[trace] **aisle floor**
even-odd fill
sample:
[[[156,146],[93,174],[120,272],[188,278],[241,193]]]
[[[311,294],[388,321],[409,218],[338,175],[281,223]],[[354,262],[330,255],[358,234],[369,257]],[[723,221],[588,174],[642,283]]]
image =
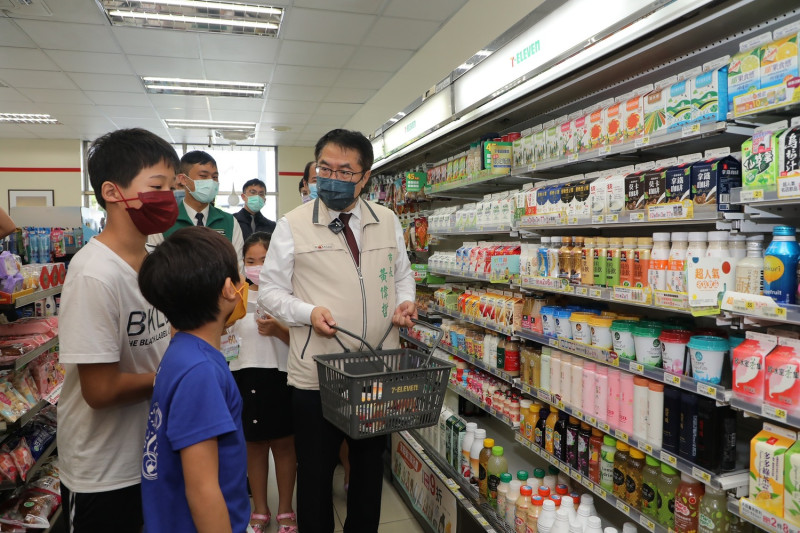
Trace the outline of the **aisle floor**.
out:
[[[383,487],[381,509],[381,524],[377,533],[424,533],[424,531],[391,483],[385,479]],[[343,525],[346,518],[346,494],[344,490],[344,472],[341,466],[338,466],[334,474],[333,490],[336,519],[335,533],[343,531]],[[274,466],[270,459],[270,467],[268,493],[268,502],[274,516],[278,506],[277,488],[274,473]],[[274,519],[266,531],[276,531],[278,527]]]

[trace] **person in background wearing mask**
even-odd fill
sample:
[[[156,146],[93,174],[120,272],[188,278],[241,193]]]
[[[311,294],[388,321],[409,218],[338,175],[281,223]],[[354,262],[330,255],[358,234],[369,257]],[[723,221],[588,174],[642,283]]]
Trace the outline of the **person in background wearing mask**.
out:
[[[392,325],[411,327],[411,318],[416,318],[415,285],[406,253],[402,228],[396,215],[387,208],[358,198],[368,183],[374,155],[370,141],[360,132],[337,129],[324,134],[315,147],[318,198],[296,208],[280,219],[272,236],[259,284],[259,304],[271,314],[288,325],[290,330],[288,383],[291,387],[296,451],[298,460],[297,497],[299,529],[302,533],[331,533],[334,529],[332,479],[342,441],[347,438],[349,444],[350,482],[347,497],[347,516],[344,533],[375,533],[379,527],[383,473],[384,437],[352,439],[323,417],[315,355],[342,353],[340,342],[350,350],[359,351],[361,343],[343,334],[336,336],[335,324],[358,335],[374,346],[388,333],[384,349],[399,347],[399,335]]]
[[[242,425],[242,399],[220,348],[223,330],[246,316],[249,286],[239,272],[236,254],[229,241],[209,228],[189,227],[178,230],[146,257],[139,272],[138,285],[146,300],[163,313],[177,332],[171,340],[156,374],[144,438],[139,444],[145,531],[152,533],[207,532],[234,533],[253,532],[249,526],[250,504],[246,487],[246,448]],[[116,530],[119,525],[107,525],[98,531]]]
[[[98,204],[106,209],[107,223],[104,231],[87,242],[71,261],[63,288],[59,321],[61,325],[59,358],[66,372],[58,408],[58,444],[62,499],[70,532],[91,533],[112,529],[124,533],[140,533],[143,523],[141,492],[142,449],[156,370],[169,344],[170,324],[166,317],[145,299],[137,284],[137,275],[147,255],[145,248],[146,236],[167,231],[175,222],[179,211],[173,193],[179,161],[173,146],[144,129],[125,129],[109,133],[94,141],[88,151],[88,173]]]
[[[265,206],[266,190],[266,185],[262,180],[256,179],[251,179],[244,184],[241,197],[244,202],[244,207],[232,216],[238,221],[244,241],[254,232],[264,232],[271,235],[274,230],[276,223],[263,216],[260,211]]]
[[[300,184],[300,191],[302,202],[306,203],[317,198],[317,177],[314,171],[316,165],[316,161],[310,161],[306,166],[304,170],[304,174]]]
[[[232,216],[211,205],[215,200],[219,190],[219,174],[216,162],[211,155],[203,151],[192,151],[185,154],[180,161],[180,171],[177,177],[178,183],[185,191],[183,201],[178,203],[179,216],[175,224],[161,234],[151,235],[148,239],[148,245],[155,246],[161,244],[170,235],[181,228],[195,226],[207,226],[224,235],[233,245],[239,259],[240,271],[243,266],[242,256],[243,238],[241,227]]]

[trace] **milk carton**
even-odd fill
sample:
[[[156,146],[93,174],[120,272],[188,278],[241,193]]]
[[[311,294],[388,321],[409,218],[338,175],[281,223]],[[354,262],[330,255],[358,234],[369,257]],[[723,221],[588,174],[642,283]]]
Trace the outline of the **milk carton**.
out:
[[[524,138],[522,136],[512,141],[512,147],[513,161],[512,166],[516,168],[524,165]]]
[[[707,63],[703,67],[703,73],[693,78],[691,90],[692,123],[709,123],[725,121],[728,113],[727,82],[727,70],[730,57],[725,56]]]
[[[654,84],[654,88],[644,99],[643,107],[644,115],[644,129],[643,134],[649,136],[659,135],[666,132],[667,125],[666,112],[667,98],[669,93],[669,89],[677,79],[676,75]]]
[[[680,131],[682,127],[692,121],[692,79],[701,73],[701,67],[697,67],[677,75],[677,82],[671,85],[668,92],[666,104],[666,118],[667,132]]]
[[[696,154],[689,154],[678,157],[676,164],[667,169],[666,174],[666,189],[667,203],[674,203],[689,199],[692,199],[691,190],[691,164],[702,159],[702,154],[698,153]]]
[[[645,96],[653,90],[653,85],[648,85],[635,90],[629,94],[624,103],[624,119],[625,141],[629,141],[641,138],[644,134],[644,124],[645,120],[644,109]]]
[[[625,97],[620,97],[613,103],[604,108],[605,144],[608,145],[615,145],[620,144],[625,140],[624,107],[624,101]]]
[[[767,32],[740,44],[739,51],[731,59],[728,69],[728,103],[729,109],[734,109],[734,101],[737,96],[756,91],[761,88],[760,77],[760,58],[761,46],[771,41],[772,34]]]
[[[625,176],[635,169],[630,166],[614,169],[610,175],[605,179],[606,191],[605,199],[606,203],[606,213],[611,215],[621,213],[625,207]]]
[[[583,176],[576,176],[571,179],[578,178],[579,180],[572,183],[574,194],[570,208],[569,213],[573,216],[581,218],[587,218],[591,215],[591,211],[590,182],[584,179],[580,179]]]
[[[578,153],[582,153],[586,151],[590,148],[591,144],[588,125],[588,117],[585,113],[581,112],[579,116],[573,120],[574,135],[576,140],[576,149]]]
[[[765,392],[764,402],[784,409],[789,413],[793,414],[800,413],[800,341],[793,339],[780,338],[778,347],[771,352],[766,358]]]
[[[590,183],[591,216],[597,216],[606,214],[606,189],[605,182],[606,176],[600,176],[599,172],[595,172],[586,175],[587,180],[593,178],[594,178]]]
[[[521,165],[529,165],[534,162],[533,153],[534,135],[532,130],[524,130],[528,132],[523,135],[522,150],[523,154],[522,156]]]
[[[751,440],[750,463],[749,499],[764,510],[779,517],[783,517],[784,503],[784,482],[785,466],[784,461],[786,451],[793,445],[797,438],[796,433],[776,425],[764,423],[764,429]]]
[[[761,402],[764,396],[764,387],[766,371],[766,357],[777,345],[777,336],[748,331],[744,342],[735,347],[732,352],[733,364],[733,385],[734,393],[738,396],[747,398],[756,403]]]
[[[562,116],[555,120],[557,134],[557,149],[556,158],[562,159],[573,152],[570,151],[573,143],[572,142],[572,121],[566,116]]]

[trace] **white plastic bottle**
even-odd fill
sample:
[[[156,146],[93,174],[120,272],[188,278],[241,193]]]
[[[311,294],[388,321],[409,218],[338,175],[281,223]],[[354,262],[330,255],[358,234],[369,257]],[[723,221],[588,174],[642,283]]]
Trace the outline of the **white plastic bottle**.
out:
[[[587,518],[590,516],[596,516],[597,514],[594,503],[593,495],[589,494],[582,494],[581,497],[580,504],[578,509],[579,515],[581,508],[585,508],[588,514],[586,514]]]
[[[546,391],[550,391],[551,356],[551,348],[546,346],[542,347],[541,356],[540,385],[540,389]]]
[[[569,513],[565,508],[561,507],[556,512],[556,518],[554,523],[550,530],[550,533],[569,533]]]
[[[559,471],[557,477],[557,485],[561,485],[561,484],[565,485],[571,490],[572,483],[571,479],[565,472]]]
[[[764,256],[763,247],[764,235],[758,235],[747,238],[747,256],[736,264],[736,273],[735,292],[759,295],[763,295]]]
[[[557,278],[560,272],[559,263],[559,254],[562,243],[562,238],[559,236],[553,236],[550,240],[550,247],[548,250],[548,277],[552,277]]]
[[[486,430],[482,428],[477,428],[474,432],[473,442],[470,451],[470,466],[471,476],[470,481],[473,485],[477,486],[479,471],[479,456],[484,447],[484,440],[486,437]]]
[[[688,245],[686,255],[686,263],[691,265],[691,260],[696,257],[700,258],[706,256],[708,247],[708,232],[689,232],[688,237]]]
[[[622,529],[622,533],[637,533],[637,528],[635,523],[631,522],[624,522],[623,525]]]
[[[580,504],[576,514],[576,518],[573,524],[578,524],[580,527],[580,532],[582,533],[588,526],[588,521],[591,516],[590,512],[588,507],[582,504]]]
[[[618,531],[616,528],[612,527],[607,527],[602,531],[605,533],[618,533]]]
[[[560,509],[565,509],[568,513],[568,518],[569,522],[574,522],[577,518],[577,514],[572,496],[568,495],[563,495],[561,498],[561,502]]]
[[[746,236],[739,233],[730,233],[728,244],[732,258],[735,263],[746,257]]]
[[[591,516],[588,521],[586,529],[585,528],[584,533],[603,533],[602,523],[598,516]]]
[[[659,232],[653,234],[653,247],[651,253],[648,271],[648,285],[655,290],[667,290],[667,273],[669,264],[670,250],[670,233]]]
[[[673,232],[671,235],[672,246],[670,250],[668,262],[668,268],[666,284],[666,290],[677,292],[686,292],[686,285],[684,279],[684,271],[688,241],[688,233],[684,232]]]
[[[572,369],[573,368],[571,355],[564,353],[561,355],[560,378],[560,384],[559,388],[563,404],[572,405],[571,397]]]
[[[515,527],[516,502],[520,495],[520,490],[522,486],[522,481],[514,479],[509,483],[509,487],[506,498],[506,505],[504,511],[504,517],[507,524],[513,528]]]
[[[561,352],[556,351],[552,351],[550,361],[550,393],[559,397],[561,393],[561,365],[562,357]]]
[[[460,471],[462,476],[467,479],[471,479],[470,456],[471,448],[474,440],[475,432],[477,428],[477,424],[472,422],[466,423],[466,428],[462,443],[461,452]]]
[[[539,533],[550,533],[551,528],[556,520],[556,509],[554,501],[550,499],[546,499],[543,503],[542,510],[538,518],[537,527]]]
[[[708,247],[705,254],[706,257],[714,257],[731,259],[731,254],[728,240],[730,236],[729,232],[725,231],[712,231],[708,233]]]

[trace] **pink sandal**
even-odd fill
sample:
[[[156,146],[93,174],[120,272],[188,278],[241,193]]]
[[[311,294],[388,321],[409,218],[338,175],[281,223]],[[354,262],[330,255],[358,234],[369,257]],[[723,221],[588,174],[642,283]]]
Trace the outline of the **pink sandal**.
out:
[[[255,533],[264,533],[271,520],[271,513],[267,513],[266,515],[252,513],[250,517],[250,525]],[[252,524],[253,520],[261,521],[263,523],[257,524]]]
[[[298,525],[280,525],[277,533],[298,533]],[[286,513],[276,515],[276,521],[286,520],[290,520],[296,522],[297,520],[295,512]]]

